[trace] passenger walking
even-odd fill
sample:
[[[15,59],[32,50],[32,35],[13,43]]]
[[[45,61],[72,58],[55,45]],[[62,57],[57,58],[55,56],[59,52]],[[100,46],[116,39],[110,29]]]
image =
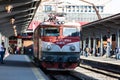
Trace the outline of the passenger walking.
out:
[[[0,46],[0,56],[1,54],[0,62],[3,64],[4,63],[3,60],[5,52],[6,48],[5,50],[4,43],[2,41],[2,44]]]

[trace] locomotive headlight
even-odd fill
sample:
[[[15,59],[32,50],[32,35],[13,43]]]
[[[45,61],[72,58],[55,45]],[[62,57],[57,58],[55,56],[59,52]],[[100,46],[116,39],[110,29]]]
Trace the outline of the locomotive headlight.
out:
[[[47,50],[51,50],[52,46],[51,48],[51,45],[47,45]]]
[[[75,46],[73,45],[71,45],[70,48],[70,50],[74,51],[75,50]]]

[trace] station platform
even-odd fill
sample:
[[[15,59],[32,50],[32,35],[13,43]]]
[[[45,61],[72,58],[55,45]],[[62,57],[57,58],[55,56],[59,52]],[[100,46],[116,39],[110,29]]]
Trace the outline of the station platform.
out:
[[[49,80],[47,76],[42,72],[40,68],[35,66],[32,62],[27,55],[8,55],[4,60],[4,64],[0,64],[0,80]]]
[[[100,56],[102,57],[88,56],[89,57],[81,56],[80,56],[81,62],[81,64],[92,66],[92,67],[106,70],[114,72],[118,74],[120,74],[120,70],[119,72],[120,68],[120,60],[116,60],[115,58],[109,58]]]
[[[90,56],[86,57],[84,56],[80,56],[81,59],[94,61],[99,62],[111,64],[115,65],[119,65],[120,67],[120,60],[116,60],[115,58],[111,58],[101,57]]]

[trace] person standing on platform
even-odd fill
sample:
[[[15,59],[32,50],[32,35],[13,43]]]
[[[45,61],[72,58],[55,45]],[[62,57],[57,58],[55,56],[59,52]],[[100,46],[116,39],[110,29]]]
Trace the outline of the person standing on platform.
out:
[[[88,47],[86,46],[84,50],[84,56],[87,57],[88,57]]]
[[[0,54],[1,56],[0,61],[3,65],[4,62],[3,61],[4,55],[6,50],[4,46],[4,45],[3,41],[2,44],[0,46]]]
[[[116,59],[120,59],[120,47],[118,48],[116,48]]]

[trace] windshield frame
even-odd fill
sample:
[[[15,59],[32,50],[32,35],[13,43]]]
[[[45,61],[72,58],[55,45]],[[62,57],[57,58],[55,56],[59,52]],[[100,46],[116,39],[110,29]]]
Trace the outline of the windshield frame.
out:
[[[63,31],[62,34],[63,34],[63,36],[65,36],[65,37],[79,37],[80,36],[80,28],[76,26],[65,26],[63,27]],[[65,29],[69,29],[67,31],[64,31]],[[73,31],[73,29],[76,29],[76,31]],[[68,33],[66,33],[68,31]],[[71,34],[70,31],[71,31]],[[72,29],[70,30],[70,29]],[[65,32],[65,33],[64,33]]]
[[[48,26],[46,27],[41,27],[40,30],[40,35],[43,36],[49,36],[47,37],[52,36],[59,36],[60,34],[60,32],[59,27],[54,27]],[[55,35],[55,33],[56,33],[56,34]]]

